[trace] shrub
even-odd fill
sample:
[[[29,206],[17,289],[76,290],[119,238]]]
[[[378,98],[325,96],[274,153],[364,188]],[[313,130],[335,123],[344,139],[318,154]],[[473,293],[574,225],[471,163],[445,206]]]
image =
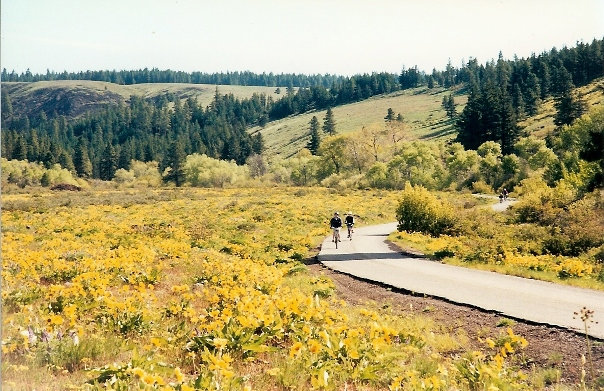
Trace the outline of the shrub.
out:
[[[194,154],[187,156],[184,168],[186,179],[192,186],[203,187],[222,187],[246,180],[249,176],[247,167],[239,166],[234,161],[225,161],[211,158],[205,155]]]
[[[455,220],[452,208],[448,203],[441,201],[422,186],[415,186],[407,185],[402,193],[401,199],[396,212],[399,231],[420,232],[436,236],[443,234],[456,234]]]
[[[471,185],[473,193],[477,193],[490,194],[488,193],[494,192],[493,191],[492,187],[484,182],[484,181],[480,180],[472,183]]]

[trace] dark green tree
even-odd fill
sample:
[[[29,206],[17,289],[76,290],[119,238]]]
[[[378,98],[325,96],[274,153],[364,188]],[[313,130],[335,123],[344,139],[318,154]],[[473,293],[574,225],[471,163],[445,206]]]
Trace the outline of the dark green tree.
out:
[[[557,111],[553,122],[558,126],[569,125],[573,123],[577,119],[586,112],[586,103],[581,99],[577,97],[571,91],[557,97],[554,105]]]
[[[3,122],[11,118],[13,114],[13,108],[11,99],[6,89],[2,87],[1,98],[1,118]],[[5,79],[2,80],[5,81]]]
[[[316,116],[313,116],[310,122],[310,139],[306,146],[310,151],[312,155],[317,155],[320,145],[319,122]]]
[[[100,179],[108,181],[113,178],[117,169],[118,163],[118,157],[115,149],[111,143],[108,143],[103,151],[99,164],[99,175]]]
[[[19,135],[15,141],[12,152],[11,159],[20,160],[27,160],[27,154],[28,150],[26,142],[23,136]]]
[[[62,168],[66,169],[71,172],[75,172],[75,167],[72,159],[71,154],[70,154],[64,150],[62,150],[59,155],[58,162]]]
[[[168,171],[164,178],[165,182],[172,182],[179,187],[185,183],[186,177],[185,179],[184,165],[186,157],[183,146],[178,140],[171,141],[171,143],[167,152],[164,165]]]
[[[386,122],[392,122],[395,118],[395,114],[393,109],[388,107],[387,114],[384,118]]]
[[[336,125],[333,113],[331,109],[332,108],[328,108],[325,115],[323,123],[323,129],[322,127],[323,132],[332,136],[336,134]]]
[[[75,150],[73,162],[77,175],[81,177],[88,178],[92,176],[93,170],[92,164],[90,158],[86,144],[80,138]]]
[[[452,94],[447,95],[443,96],[442,104],[441,104],[445,111],[447,115],[450,119],[454,119],[457,115],[456,110],[456,105]]]

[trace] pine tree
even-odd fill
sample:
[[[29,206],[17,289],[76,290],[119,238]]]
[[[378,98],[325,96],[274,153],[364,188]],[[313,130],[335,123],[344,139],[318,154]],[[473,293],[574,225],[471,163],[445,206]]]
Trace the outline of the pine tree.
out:
[[[512,153],[514,145],[518,139],[519,135],[519,129],[517,125],[517,119],[512,104],[512,100],[505,90],[503,91],[500,99],[499,122],[498,138],[493,141],[499,141],[501,145],[501,150],[504,155]]]
[[[479,93],[476,89],[472,89],[469,95],[467,103],[464,109],[461,113],[456,124],[459,130],[457,137],[457,141],[461,143],[466,149],[476,149],[482,142],[486,141],[483,132],[481,103]]]
[[[62,150],[59,155],[58,162],[62,168],[66,169],[71,172],[75,172],[75,168],[71,155],[64,150]]]
[[[336,134],[335,123],[334,117],[331,108],[328,108],[326,114],[324,118],[323,129],[324,133],[328,134],[332,136]]]
[[[556,98],[555,105],[557,112],[554,119],[554,123],[558,126],[569,125],[573,123],[577,119],[586,111],[586,103],[582,100],[578,98],[571,92],[568,92]]]
[[[449,96],[443,96],[442,104],[441,104],[443,108],[444,108],[447,115],[450,119],[454,119],[457,114],[454,99],[452,94],[447,95]]]
[[[387,114],[384,118],[386,122],[392,122],[395,118],[395,114],[392,108],[388,108],[387,113]]]
[[[1,96],[1,118],[3,122],[11,118],[13,114],[13,108],[11,99],[6,89],[2,89]]]
[[[184,165],[186,157],[183,146],[179,141],[176,140],[171,143],[166,156],[165,163],[165,167],[168,169],[168,173],[164,176],[164,180],[168,182],[172,182],[179,187],[185,183],[185,179]]]
[[[16,160],[26,160],[27,158],[27,152],[28,150],[27,145],[23,136],[19,135],[15,141],[14,147],[10,158]]]
[[[93,169],[86,145],[85,145],[81,139],[80,139],[76,147],[73,161],[74,165],[77,175],[81,177],[88,178],[92,176]]]
[[[117,169],[118,161],[118,157],[114,147],[111,143],[107,143],[107,144],[101,156],[101,159],[99,165],[99,175],[100,179],[108,181],[113,178]]]
[[[533,116],[537,114],[540,103],[541,90],[539,80],[536,74],[529,72],[526,84],[525,101],[526,112],[531,116]]]
[[[319,122],[316,116],[313,116],[310,122],[310,139],[308,143],[307,142],[307,147],[310,151],[312,155],[317,155],[320,145]]]

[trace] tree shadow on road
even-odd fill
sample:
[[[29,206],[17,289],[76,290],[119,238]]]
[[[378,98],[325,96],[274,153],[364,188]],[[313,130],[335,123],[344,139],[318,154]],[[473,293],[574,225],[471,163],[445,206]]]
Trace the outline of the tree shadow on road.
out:
[[[382,259],[393,259],[402,260],[405,258],[401,253],[385,252],[383,253],[344,253],[326,254],[322,254],[318,256],[319,261],[352,261],[359,260]]]

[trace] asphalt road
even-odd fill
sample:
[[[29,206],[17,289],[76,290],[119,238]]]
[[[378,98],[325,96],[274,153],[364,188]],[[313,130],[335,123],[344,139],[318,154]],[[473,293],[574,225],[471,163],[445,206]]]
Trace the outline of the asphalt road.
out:
[[[342,241],[337,249],[329,236],[323,243],[318,258],[320,262],[330,269],[416,293],[423,294],[500,313],[504,316],[584,332],[584,324],[574,313],[579,311],[584,307],[594,311],[592,319],[594,323],[589,323],[589,335],[604,340],[604,292],[565,286],[557,284],[448,265],[416,257],[409,257],[391,249],[385,241],[388,235],[396,229],[396,222],[382,225],[355,228],[352,241],[346,239],[346,229],[342,229]]]

